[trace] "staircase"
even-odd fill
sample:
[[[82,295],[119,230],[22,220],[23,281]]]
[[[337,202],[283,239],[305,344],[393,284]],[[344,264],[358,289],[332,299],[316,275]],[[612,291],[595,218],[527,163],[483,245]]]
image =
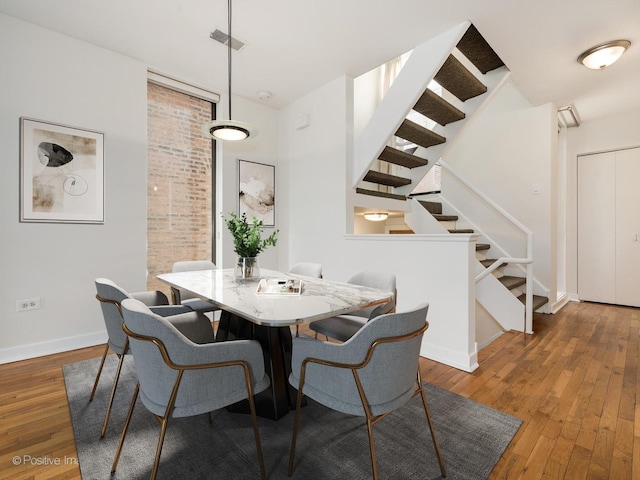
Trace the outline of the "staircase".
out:
[[[471,228],[456,228],[456,223],[459,219],[459,215],[442,215],[442,202],[419,200],[418,198],[418,203],[447,229],[450,234],[464,234],[475,233],[475,230]],[[526,283],[526,277],[519,275],[505,275],[504,268],[509,264],[505,263],[501,263],[494,271],[494,275],[498,280],[506,289],[515,294],[518,300],[524,305],[526,301],[526,295],[522,292],[522,288]],[[486,257],[486,252],[491,249],[491,245],[487,243],[476,243],[476,257],[481,265],[485,268],[491,267],[499,259]],[[540,295],[533,295],[533,311],[537,310],[543,306],[548,302],[548,297]]]
[[[411,198],[418,184],[433,166],[455,142],[465,127],[508,78],[509,70],[473,24],[465,22],[415,49],[357,140],[355,146],[353,183],[356,193],[355,205],[405,211],[405,222],[417,233],[433,233],[468,234],[476,232],[477,228],[458,228],[458,214],[444,215],[440,202],[420,201],[420,207],[414,207],[417,201]],[[512,329],[532,333],[532,312],[547,303],[547,296],[533,294],[531,233],[522,225],[527,245],[527,258],[513,258],[488,239],[476,243],[478,266],[476,298],[505,330]],[[512,223],[520,228],[519,222],[511,218]],[[494,252],[500,252],[493,261]],[[531,279],[528,286],[525,276]],[[438,83],[434,88],[432,80]]]
[[[444,57],[441,63],[430,78],[423,78],[423,83],[414,100],[410,102],[400,118],[386,137],[379,137],[378,150],[373,153],[359,142],[356,146],[356,160],[369,164],[376,159],[382,162],[383,167],[380,171],[367,167],[363,174],[359,172],[356,187],[356,194],[386,198],[403,202],[430,168],[428,158],[437,160],[455,137],[468,119],[507,75],[508,71],[501,60],[474,26],[467,23],[455,33],[463,32],[459,39],[444,55],[441,50],[438,55],[430,52],[431,60],[435,56]],[[416,49],[392,86],[384,101],[391,97],[397,106],[400,95],[395,95],[394,88],[406,89],[408,81],[403,81],[402,74],[411,69],[410,61],[421,61],[413,58],[423,52]],[[426,87],[433,78],[442,88],[442,94]],[[435,124],[432,129],[408,118],[411,112],[412,117],[424,118],[426,124]],[[487,73],[500,70],[499,81],[494,78],[485,78]],[[368,160],[361,160],[360,156],[368,156]],[[382,102],[378,110],[385,110]],[[366,143],[367,132],[362,137]],[[393,146],[399,143],[401,147]]]

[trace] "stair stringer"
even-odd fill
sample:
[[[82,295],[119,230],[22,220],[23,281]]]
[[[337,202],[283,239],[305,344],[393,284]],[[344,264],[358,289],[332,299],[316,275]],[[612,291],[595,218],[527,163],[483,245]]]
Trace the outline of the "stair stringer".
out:
[[[525,332],[525,305],[521,302],[493,275],[488,275],[476,284],[476,299],[499,324],[504,330],[515,330],[521,332]],[[485,269],[476,259],[476,275]]]
[[[383,150],[389,139],[393,136],[427,87],[429,83],[435,76],[471,24],[466,21],[422,44],[415,48],[406,63],[386,94],[380,102],[373,115],[355,142],[352,181],[352,185],[355,190],[366,174]]]

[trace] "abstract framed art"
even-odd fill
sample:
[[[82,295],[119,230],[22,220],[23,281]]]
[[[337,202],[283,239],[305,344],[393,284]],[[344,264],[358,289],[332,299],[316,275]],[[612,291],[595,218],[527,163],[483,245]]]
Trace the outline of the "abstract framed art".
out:
[[[65,223],[80,223],[99,224],[104,223],[104,133],[44,121],[21,117],[20,122],[20,222]]]
[[[238,159],[238,194],[239,214],[247,213],[245,214],[250,221],[254,216],[263,221],[264,226],[272,227],[275,226],[275,166]]]

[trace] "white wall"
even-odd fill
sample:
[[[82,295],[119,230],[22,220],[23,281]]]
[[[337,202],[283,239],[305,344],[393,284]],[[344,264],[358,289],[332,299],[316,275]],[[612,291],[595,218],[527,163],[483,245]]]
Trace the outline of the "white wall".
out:
[[[534,276],[551,291],[551,301],[555,301],[556,281],[557,244],[555,240],[557,227],[557,166],[557,143],[555,106],[549,104],[533,108],[516,89],[512,82],[508,81],[479,115],[472,120],[464,134],[447,153],[443,159],[472,184],[532,231],[534,235]],[[500,231],[488,229],[486,233],[500,242],[508,243],[508,239],[500,239]],[[445,197],[450,199],[445,185],[445,173],[443,172],[443,190]],[[538,185],[540,194],[532,194],[533,183]],[[524,253],[515,251],[515,257]],[[455,204],[463,210],[464,205]]]
[[[566,217],[567,232],[566,239],[567,261],[567,289],[571,298],[577,300],[577,155],[640,146],[640,131],[638,127],[640,123],[640,111],[634,111],[623,114],[583,123],[579,127],[567,129],[566,180]]]
[[[4,206],[1,210],[3,283],[0,293],[0,317],[2,321],[0,340],[0,362],[4,362],[98,342],[106,338],[93,282],[99,276],[110,277],[130,291],[144,290],[146,277],[146,67],[139,62],[0,14],[0,50],[1,78],[0,143],[3,147],[4,174],[0,178],[0,189]],[[105,132],[105,225],[38,224],[18,222],[19,196],[19,116],[25,116]],[[16,313],[16,299],[41,297],[41,310]]]
[[[0,14],[0,105],[0,141],[4,171],[0,179],[0,192],[4,207],[0,210],[3,280],[0,292],[0,363],[101,343],[106,340],[102,316],[95,295],[94,278],[108,277],[129,291],[145,290],[146,282],[147,102],[146,98],[147,66],[138,61]],[[19,117],[24,116],[105,132],[105,221],[103,225],[42,224],[19,223]],[[277,117],[274,109],[239,98],[234,98],[234,116],[255,125],[261,134],[255,140],[227,147],[225,153],[218,145],[218,212],[236,211],[236,158],[277,164]],[[41,298],[41,310],[16,313],[16,299]],[[279,246],[268,250],[261,259],[265,267],[277,267]],[[224,267],[234,258],[231,242],[224,243]],[[228,236],[218,217],[218,232]],[[278,197],[275,214],[280,224]]]
[[[383,66],[380,66],[365,73],[354,79],[354,133],[356,136],[360,134],[373,115],[381,97],[382,87],[382,76]]]
[[[286,219],[284,223],[289,229],[286,235],[286,248],[282,249],[281,268],[303,261],[325,263],[323,271],[327,278],[336,278],[339,274],[331,263],[321,259],[331,258],[333,246],[339,245],[345,232],[346,166],[348,154],[347,148],[350,129],[347,122],[346,102],[349,95],[349,82],[347,78],[341,77],[281,110],[279,134],[280,138],[280,161],[287,176],[285,180],[287,189],[282,200],[286,210]],[[295,128],[295,120],[300,115],[308,115],[311,124],[306,128],[299,130]]]

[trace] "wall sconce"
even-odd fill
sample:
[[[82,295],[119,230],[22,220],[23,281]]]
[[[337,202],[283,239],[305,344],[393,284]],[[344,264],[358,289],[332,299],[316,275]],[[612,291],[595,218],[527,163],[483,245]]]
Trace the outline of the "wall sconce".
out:
[[[582,53],[578,58],[577,61],[589,69],[602,70],[617,61],[631,44],[631,42],[627,40],[615,40],[598,45],[591,48]]]
[[[364,216],[365,219],[371,221],[383,221],[387,219],[388,217],[388,213],[376,212],[374,213],[365,213]]]

